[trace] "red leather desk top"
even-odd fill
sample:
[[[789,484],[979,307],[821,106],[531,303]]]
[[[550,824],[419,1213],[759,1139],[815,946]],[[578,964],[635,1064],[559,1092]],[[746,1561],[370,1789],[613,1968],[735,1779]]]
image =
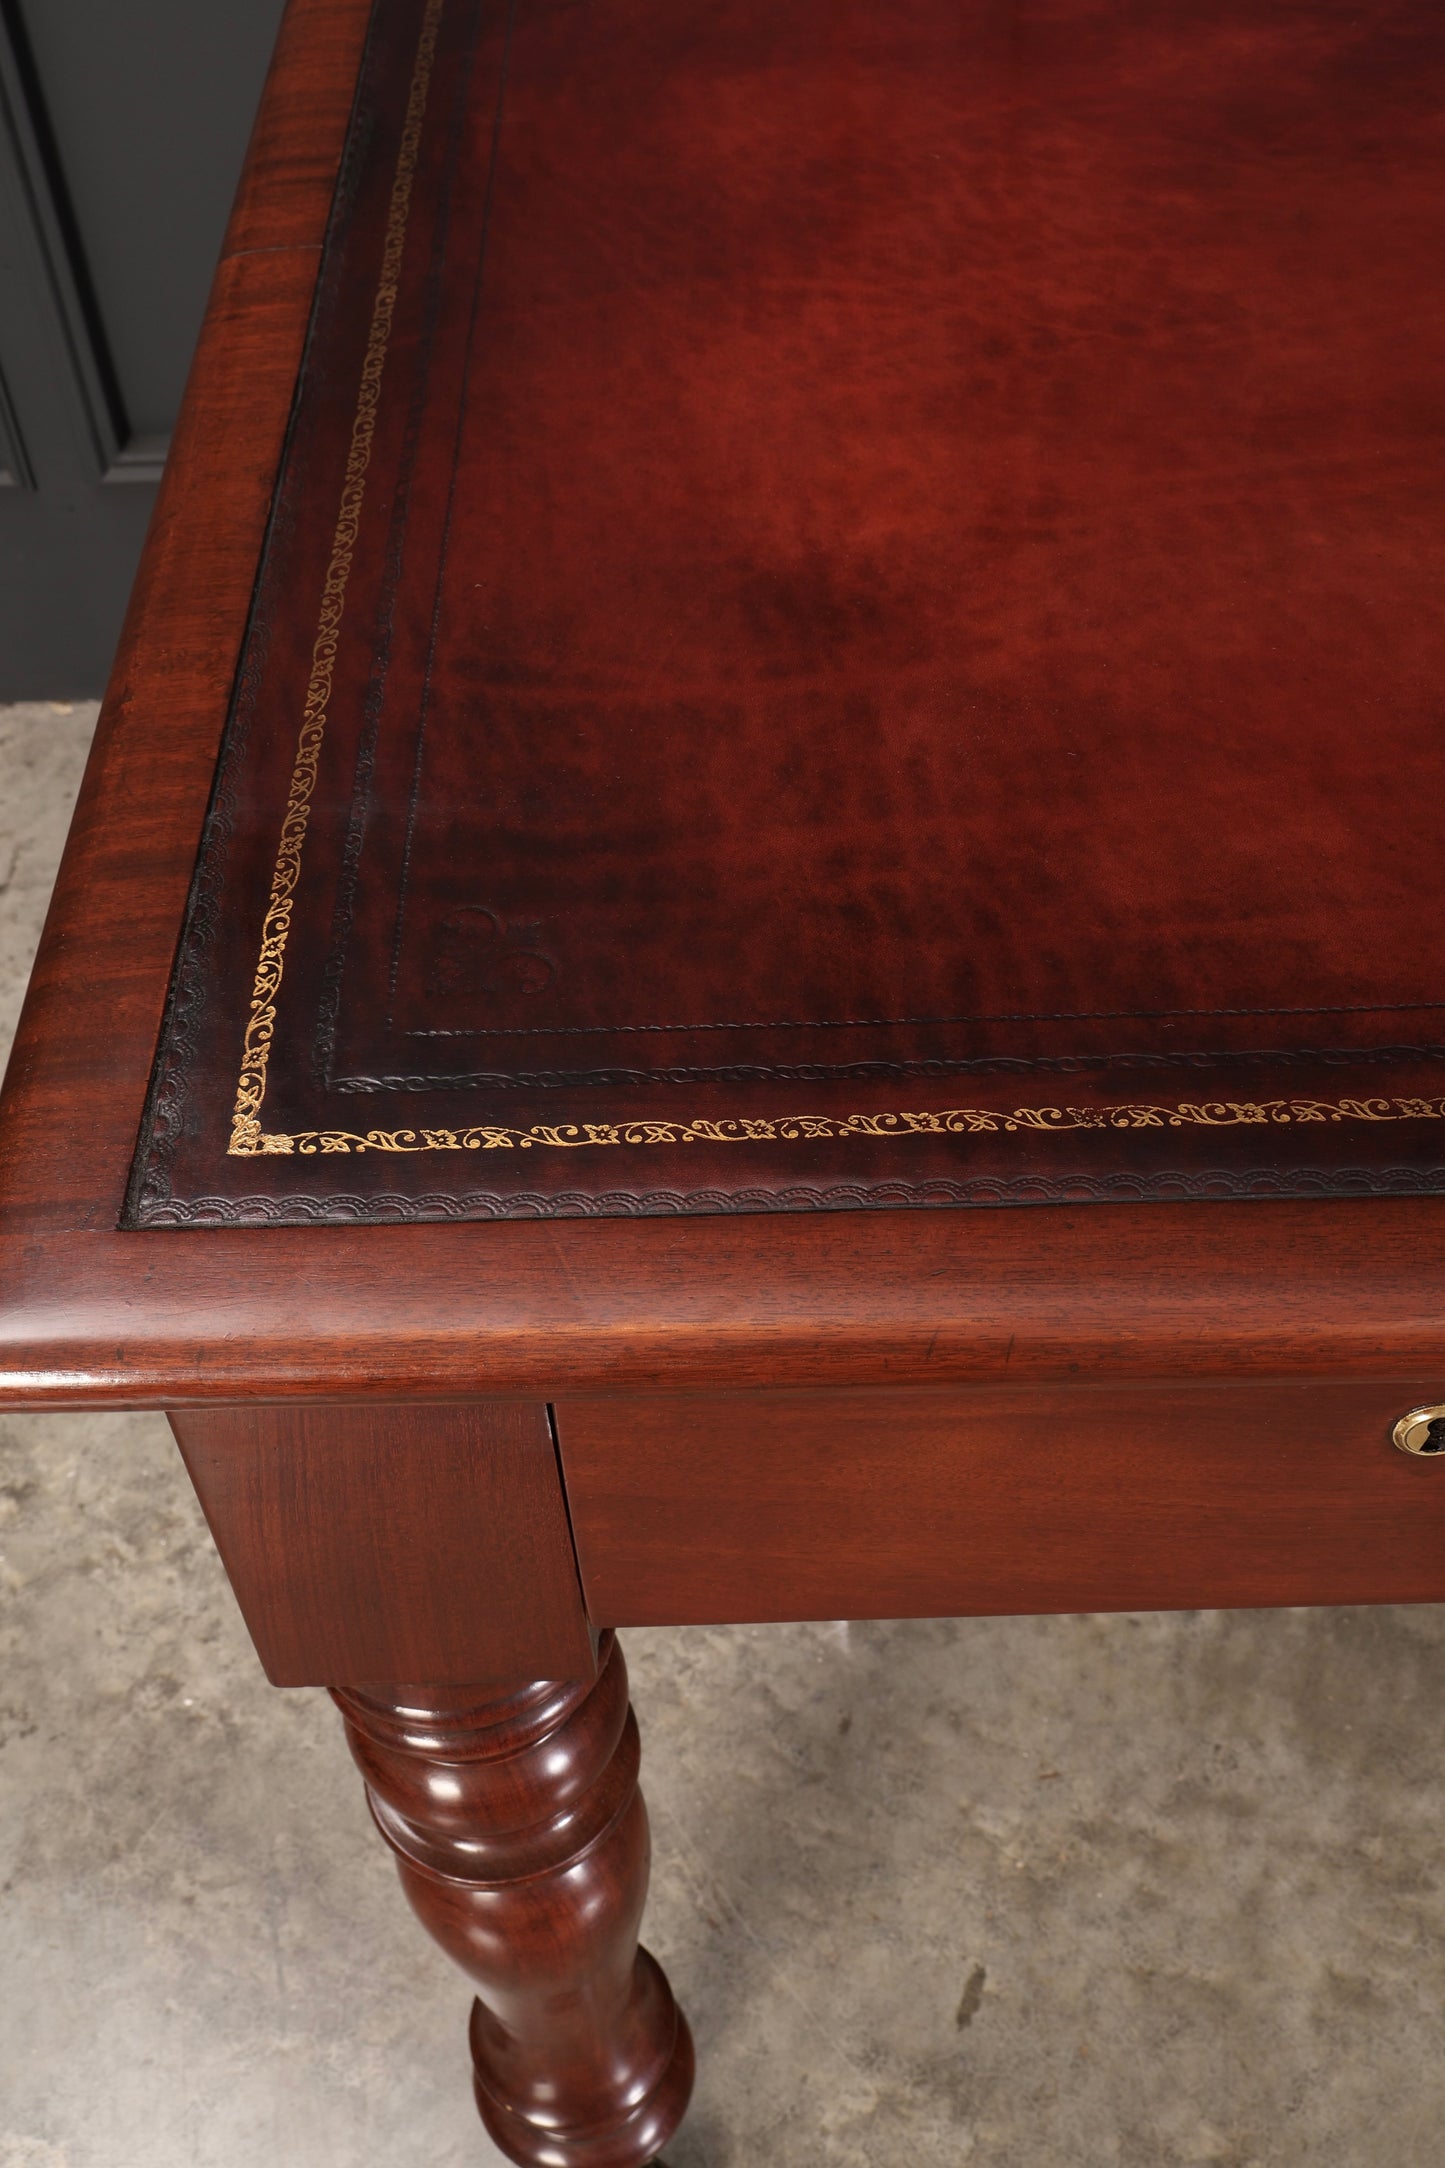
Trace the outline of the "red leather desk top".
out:
[[[908,0],[514,0],[380,0],[128,1210],[129,1225],[1445,1190],[1445,859],[1438,833],[1445,695],[1445,16],[1418,0]]]

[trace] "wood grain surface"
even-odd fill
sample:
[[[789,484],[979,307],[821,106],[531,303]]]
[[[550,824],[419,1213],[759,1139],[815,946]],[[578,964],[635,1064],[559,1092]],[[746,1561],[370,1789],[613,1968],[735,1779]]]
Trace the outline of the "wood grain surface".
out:
[[[613,1625],[848,1617],[902,1617],[1445,1600],[1445,1467],[1396,1451],[1388,1436],[1395,1417],[1430,1397],[1418,1378],[1393,1384],[1319,1383],[787,1393],[562,1399],[555,1409],[573,1527],[591,1616]]]
[[[450,1407],[261,1407],[191,1411],[173,1416],[172,1426],[260,1658],[274,1685],[427,1679],[432,1682],[591,1677],[593,1659],[548,1413],[543,1404],[514,1401]]]

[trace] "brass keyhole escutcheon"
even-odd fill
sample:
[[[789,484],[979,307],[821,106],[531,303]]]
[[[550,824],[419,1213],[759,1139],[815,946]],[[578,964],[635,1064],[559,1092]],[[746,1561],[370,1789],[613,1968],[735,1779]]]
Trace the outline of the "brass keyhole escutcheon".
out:
[[[1433,1405],[1415,1409],[1400,1418],[1392,1428],[1392,1441],[1400,1450],[1413,1456],[1426,1457],[1440,1455],[1445,1457],[1445,1405]]]

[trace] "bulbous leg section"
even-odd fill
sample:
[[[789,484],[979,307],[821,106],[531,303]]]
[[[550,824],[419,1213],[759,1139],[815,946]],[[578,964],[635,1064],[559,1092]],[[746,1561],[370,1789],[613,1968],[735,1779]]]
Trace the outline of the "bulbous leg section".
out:
[[[620,1647],[608,1635],[592,1685],[540,1683],[507,1693],[465,1687],[336,1691],[377,1824],[396,1854],[405,1893],[424,1926],[480,1988],[470,2027],[477,2102],[498,2148],[526,2168],[645,2168],[677,2128],[691,2092],[692,2040],[660,1967],[637,1943],[651,1859],[647,1818],[638,1784],[639,1744]]]

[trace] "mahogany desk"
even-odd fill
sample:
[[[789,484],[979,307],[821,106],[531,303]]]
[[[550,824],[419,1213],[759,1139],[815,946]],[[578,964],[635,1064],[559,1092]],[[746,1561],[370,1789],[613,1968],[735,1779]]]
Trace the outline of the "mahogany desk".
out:
[[[639,2168],[684,2111],[692,2048],[661,1971],[637,1947],[648,1847],[617,1627],[639,1623],[1445,1598],[1445,1425],[1427,1412],[1397,1452],[1392,1427],[1445,1397],[1445,855],[1440,849],[1445,314],[1439,137],[1445,28],[1424,1],[1154,2],[726,0],[380,0],[292,0],[7,1082],[0,1153],[3,1390],[9,1402],[166,1408],[270,1678],[330,1685],[415,1910],[479,1986],[472,2036],[480,2110],[505,2152],[553,2168]]]

